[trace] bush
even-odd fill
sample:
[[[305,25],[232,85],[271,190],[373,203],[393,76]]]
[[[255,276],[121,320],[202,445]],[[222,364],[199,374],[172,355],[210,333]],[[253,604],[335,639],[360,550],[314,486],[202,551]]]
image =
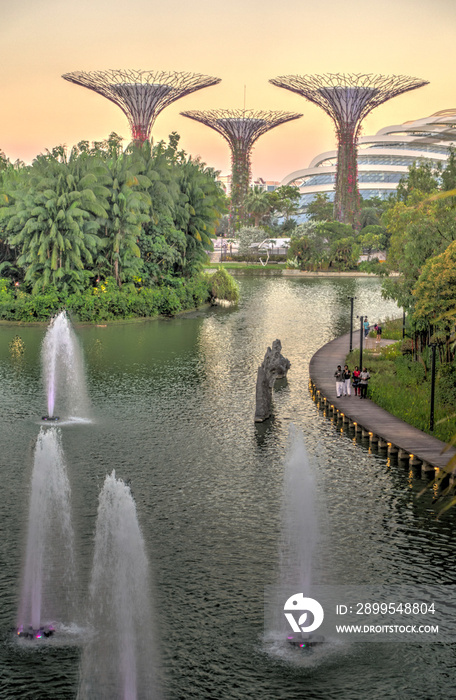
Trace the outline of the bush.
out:
[[[442,403],[456,408],[456,363],[454,362],[441,365],[437,379],[437,399]]]
[[[387,272],[384,264],[380,263],[377,258],[369,261],[362,261],[358,266],[358,271],[365,272],[377,275],[383,275],[387,274]]]
[[[212,299],[221,299],[232,302],[237,303],[239,299],[239,287],[231,275],[223,268],[219,268],[217,272],[213,274],[210,280],[210,288]]]
[[[409,356],[402,356],[400,342],[383,348],[379,356],[372,356],[368,351],[363,357],[363,364],[368,367],[371,377],[369,383],[368,396],[377,404],[392,414],[423,431],[429,433],[430,372],[425,371],[424,362],[413,362]],[[441,440],[449,442],[456,431],[456,365],[452,364],[441,365],[438,373],[435,412],[435,428],[432,434]],[[354,350],[347,358],[347,364],[352,368],[359,363],[359,350]]]
[[[208,277],[203,274],[187,279],[173,278],[164,285],[150,288],[144,287],[136,288],[132,285],[124,285],[121,289],[117,286],[114,279],[110,278],[81,293],[73,294],[66,297],[51,287],[43,294],[32,295],[20,290],[16,292],[5,280],[0,280],[0,318],[16,321],[46,321],[65,307],[83,322],[105,321],[123,318],[155,316],[159,314],[172,315],[182,310],[196,307],[208,302],[211,296]]]

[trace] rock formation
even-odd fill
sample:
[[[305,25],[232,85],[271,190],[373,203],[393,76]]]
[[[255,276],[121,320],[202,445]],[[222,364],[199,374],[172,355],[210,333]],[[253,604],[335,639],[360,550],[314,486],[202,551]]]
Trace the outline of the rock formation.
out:
[[[262,422],[266,420],[271,416],[272,390],[276,379],[286,377],[288,370],[291,366],[289,360],[281,354],[281,341],[277,339],[272,343],[272,349],[268,346],[262,365],[258,368],[256,390],[256,399],[255,422]]]

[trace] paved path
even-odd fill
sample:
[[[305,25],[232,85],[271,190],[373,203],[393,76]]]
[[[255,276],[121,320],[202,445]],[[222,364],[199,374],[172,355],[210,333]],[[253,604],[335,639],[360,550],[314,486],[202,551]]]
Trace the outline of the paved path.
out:
[[[395,417],[368,399],[360,399],[354,396],[352,387],[352,397],[336,398],[334,373],[338,365],[344,366],[345,358],[349,351],[349,333],[325,345],[317,351],[310,361],[310,378],[323,397],[327,399],[354,422],[388,442],[434,467],[444,467],[456,452],[454,448],[442,454],[446,444],[436,438],[426,434]],[[359,347],[359,330],[354,334],[353,347]],[[369,348],[376,344],[372,339],[368,339]],[[383,346],[390,341],[381,340]]]

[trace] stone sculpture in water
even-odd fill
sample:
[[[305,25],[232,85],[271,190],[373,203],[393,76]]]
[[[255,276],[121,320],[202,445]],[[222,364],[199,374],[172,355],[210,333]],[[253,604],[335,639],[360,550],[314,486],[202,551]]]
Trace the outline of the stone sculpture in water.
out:
[[[276,339],[272,344],[272,348],[268,347],[262,365],[258,368],[256,390],[256,399],[255,422],[262,422],[271,417],[272,389],[276,379],[285,378],[291,365],[288,359],[284,357],[281,353],[282,348],[280,339]]]

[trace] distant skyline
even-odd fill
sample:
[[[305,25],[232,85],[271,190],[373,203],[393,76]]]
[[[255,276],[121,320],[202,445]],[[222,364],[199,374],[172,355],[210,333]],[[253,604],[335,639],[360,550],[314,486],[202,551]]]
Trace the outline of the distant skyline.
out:
[[[373,111],[364,121],[363,135],[372,134],[384,126],[425,117],[447,108],[456,108],[456,75],[450,63],[456,43],[456,3],[452,0],[359,0],[329,0],[317,6],[308,0],[291,0],[283,6],[272,0],[233,0],[222,5],[205,0],[195,0],[190,4],[174,0],[156,5],[147,0],[133,0],[127,5],[119,0],[80,0],[76,5],[65,0],[0,0],[2,31],[0,72],[0,149],[13,161],[19,158],[29,163],[37,154],[62,143],[70,147],[81,140],[101,140],[114,131],[124,137],[126,146],[130,136],[127,119],[116,105],[89,90],[66,82],[60,75],[71,71],[116,68],[189,71],[222,78],[221,84],[194,93],[174,103],[159,115],[152,131],[155,143],[175,131],[181,135],[180,147],[225,174],[230,171],[230,152],[225,140],[207,127],[180,116],[180,111],[243,108],[245,91],[247,109],[300,112],[303,118],[281,126],[258,139],[252,158],[253,177],[279,181],[291,172],[308,166],[313,156],[336,147],[333,123],[323,111],[303,98],[269,84],[268,79],[287,74],[319,74],[328,72],[402,74],[429,80],[429,85],[391,100]]]

